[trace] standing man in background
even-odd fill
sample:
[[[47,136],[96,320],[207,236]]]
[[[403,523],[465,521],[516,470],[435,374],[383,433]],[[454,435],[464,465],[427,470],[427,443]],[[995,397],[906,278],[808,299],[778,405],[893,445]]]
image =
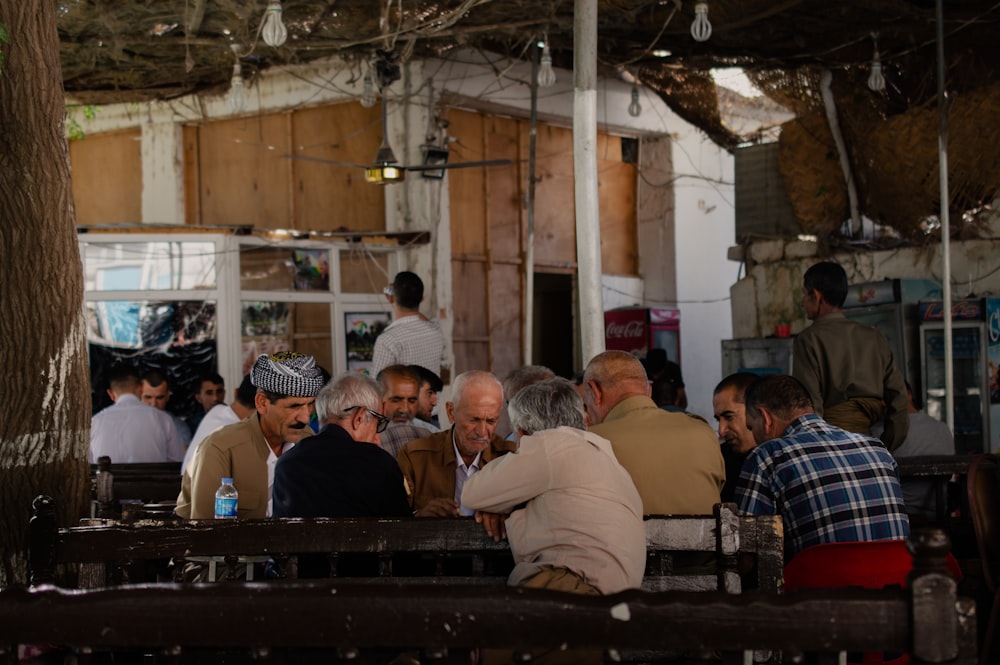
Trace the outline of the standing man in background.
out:
[[[423,299],[424,287],[422,280],[414,273],[405,271],[397,274],[390,286],[385,289],[385,293],[393,309],[393,321],[377,338],[374,347],[370,375],[375,376],[385,367],[397,364],[423,366],[440,376],[445,343],[443,333],[436,322],[427,320],[418,309]]]
[[[903,377],[895,365],[891,349],[885,337],[877,330],[846,318],[842,309],[848,290],[848,282],[845,270],[838,263],[822,262],[811,266],[804,275],[803,304],[807,317],[814,323],[796,337],[793,347],[793,376],[804,385],[810,396],[815,413],[831,424],[851,432],[872,435],[872,425],[884,420],[884,429],[880,438],[890,451],[899,447],[905,439],[908,429],[908,401]]]

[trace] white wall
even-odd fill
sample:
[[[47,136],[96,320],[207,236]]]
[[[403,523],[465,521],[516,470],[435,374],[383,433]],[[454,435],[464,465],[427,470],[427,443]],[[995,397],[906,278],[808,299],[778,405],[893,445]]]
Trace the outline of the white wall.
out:
[[[688,411],[700,415],[713,423],[712,391],[721,378],[721,340],[731,338],[732,324],[729,296],[731,284],[736,281],[739,266],[727,260],[727,247],[733,240],[735,232],[734,183],[734,160],[732,155],[720,149],[697,130],[690,126],[677,132],[672,150],[675,174],[677,283],[677,289],[681,319],[681,361],[688,399]]]

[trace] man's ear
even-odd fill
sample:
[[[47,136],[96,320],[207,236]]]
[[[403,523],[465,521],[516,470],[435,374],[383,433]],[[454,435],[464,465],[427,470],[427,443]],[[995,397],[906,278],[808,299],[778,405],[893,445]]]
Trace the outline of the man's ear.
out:
[[[447,401],[445,405],[448,421],[448,422],[455,425],[454,414],[454,405],[452,401]]]
[[[267,398],[265,394],[261,392],[256,392],[255,397],[254,403],[257,412],[262,412],[266,408]]]
[[[364,407],[357,409],[354,411],[350,420],[350,424],[352,428],[352,433],[359,431],[364,424],[366,418],[370,417]]]
[[[116,394],[112,391],[113,390],[109,388],[107,389],[106,390],[107,394],[112,401],[112,402],[116,402],[117,400]]]
[[[772,436],[772,431],[775,420],[774,414],[764,407],[758,407],[758,410],[764,422],[765,430],[769,437]]]
[[[603,401],[603,394],[602,390],[597,382],[593,380],[589,380],[586,384],[588,388],[593,396],[593,400],[595,405],[600,405]]]

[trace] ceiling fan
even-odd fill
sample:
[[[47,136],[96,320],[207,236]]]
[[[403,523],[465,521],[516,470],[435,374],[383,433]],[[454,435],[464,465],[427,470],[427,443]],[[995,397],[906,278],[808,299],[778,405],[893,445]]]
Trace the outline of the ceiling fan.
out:
[[[382,141],[372,164],[367,165],[296,154],[288,156],[298,159],[328,164],[355,167],[364,169],[366,182],[377,184],[390,184],[402,181],[407,171],[421,172],[423,178],[442,179],[446,169],[507,165],[513,162],[508,159],[501,159],[448,163],[449,149],[446,140],[433,141],[433,137],[428,137],[429,143],[421,146],[424,156],[424,165],[399,165],[388,140],[387,123],[387,104],[384,92],[385,88],[400,77],[400,68],[391,55],[380,50],[374,68],[378,79],[381,102]]]

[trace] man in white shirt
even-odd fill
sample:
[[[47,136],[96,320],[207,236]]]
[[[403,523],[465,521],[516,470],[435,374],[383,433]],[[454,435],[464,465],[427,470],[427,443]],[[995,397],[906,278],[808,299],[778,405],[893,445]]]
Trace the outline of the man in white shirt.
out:
[[[423,298],[424,287],[421,278],[412,272],[405,271],[397,274],[392,285],[386,288],[385,293],[393,309],[393,321],[378,337],[375,342],[370,375],[377,376],[382,369],[394,364],[419,365],[440,375],[445,342],[443,334],[437,322],[427,320],[418,310]]]
[[[198,427],[189,445],[182,464],[181,473],[183,475],[195,453],[199,444],[209,435],[220,428],[244,419],[256,410],[254,404],[256,389],[251,382],[249,373],[234,393],[234,400],[232,405],[220,404],[215,405],[205,415]]]
[[[168,380],[164,372],[154,369],[143,373],[141,377],[142,386],[140,396],[142,402],[167,413],[173,420],[179,436],[183,445],[187,446],[191,443],[192,433],[185,420],[167,410],[167,405],[172,394]]]
[[[179,462],[183,459],[185,450],[173,421],[168,414],[140,401],[141,383],[137,371],[131,366],[123,365],[111,370],[108,393],[114,403],[94,416],[91,423],[90,446],[91,463],[95,463],[100,456],[109,456],[113,464],[165,462]]]

